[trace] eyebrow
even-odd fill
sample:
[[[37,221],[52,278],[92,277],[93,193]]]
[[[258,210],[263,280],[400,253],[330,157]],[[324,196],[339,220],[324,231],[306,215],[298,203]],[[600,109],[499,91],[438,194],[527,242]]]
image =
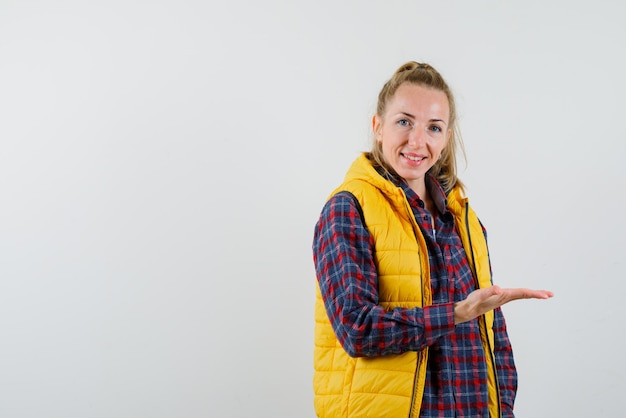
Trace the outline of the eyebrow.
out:
[[[447,124],[444,120],[440,119],[430,119],[429,122],[439,122],[445,124],[443,125],[447,125]],[[408,117],[415,119],[415,116],[409,113],[405,112],[399,112],[402,114]]]

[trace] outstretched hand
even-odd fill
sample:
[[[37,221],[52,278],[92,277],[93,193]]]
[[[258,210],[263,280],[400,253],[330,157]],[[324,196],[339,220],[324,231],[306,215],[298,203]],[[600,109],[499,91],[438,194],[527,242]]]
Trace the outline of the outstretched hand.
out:
[[[524,288],[501,288],[498,286],[491,286],[490,288],[478,289],[474,291],[464,300],[455,304],[454,311],[456,324],[468,321],[514,300],[523,299],[547,299],[553,296],[552,292],[545,290],[536,290]]]

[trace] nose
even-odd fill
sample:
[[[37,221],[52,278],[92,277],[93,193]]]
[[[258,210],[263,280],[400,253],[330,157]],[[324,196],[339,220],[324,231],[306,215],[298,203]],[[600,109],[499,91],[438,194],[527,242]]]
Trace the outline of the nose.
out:
[[[426,141],[426,137],[424,131],[417,125],[409,132],[408,143],[412,148],[419,148],[424,145]]]

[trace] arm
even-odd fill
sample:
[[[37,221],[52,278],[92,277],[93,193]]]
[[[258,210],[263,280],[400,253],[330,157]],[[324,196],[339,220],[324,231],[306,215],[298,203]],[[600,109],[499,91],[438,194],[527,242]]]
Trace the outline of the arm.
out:
[[[411,309],[399,308],[387,311],[378,305],[378,277],[373,255],[374,249],[373,239],[364,225],[358,203],[350,193],[342,192],[330,199],[324,207],[315,228],[313,247],[314,260],[319,286],[329,318],[337,338],[348,354],[354,357],[396,354],[411,350],[418,351],[432,344],[439,338],[454,331],[454,312],[453,303]]]

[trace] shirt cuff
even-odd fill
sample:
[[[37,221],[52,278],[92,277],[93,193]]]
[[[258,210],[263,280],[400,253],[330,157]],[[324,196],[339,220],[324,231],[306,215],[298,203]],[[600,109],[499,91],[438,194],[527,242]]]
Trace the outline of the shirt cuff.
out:
[[[424,330],[428,345],[432,344],[437,339],[445,335],[450,334],[454,331],[455,327],[454,318],[454,302],[427,306],[423,308],[424,318]]]

